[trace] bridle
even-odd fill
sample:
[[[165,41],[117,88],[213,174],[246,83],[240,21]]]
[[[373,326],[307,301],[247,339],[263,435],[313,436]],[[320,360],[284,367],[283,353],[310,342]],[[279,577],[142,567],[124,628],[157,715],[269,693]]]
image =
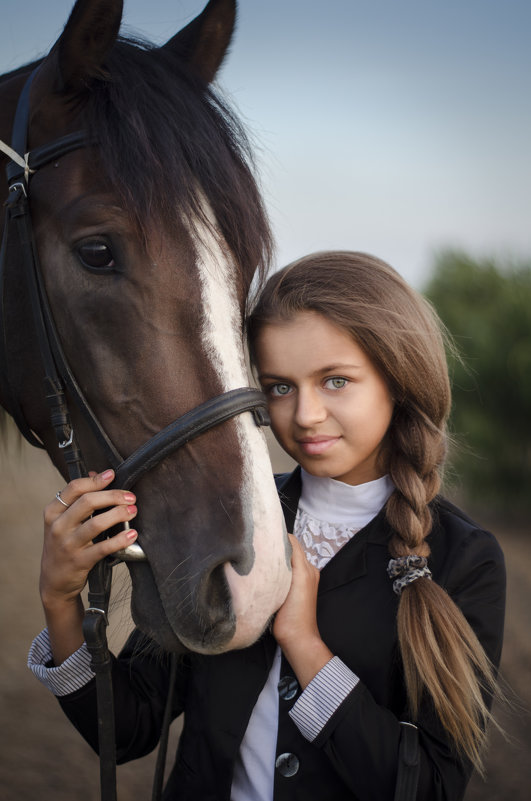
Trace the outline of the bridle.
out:
[[[24,437],[34,446],[44,447],[27,422],[10,380],[8,360],[4,289],[9,237],[14,230],[21,253],[21,269],[30,301],[44,375],[44,392],[58,446],[64,458],[70,479],[87,475],[82,453],[77,444],[67,401],[67,393],[84,417],[107,463],[116,472],[112,486],[129,489],[145,474],[177,449],[212,428],[244,412],[251,412],[259,426],[269,424],[265,396],[251,386],[231,390],[206,401],[172,422],[126,458],[122,458],[102,427],[86,399],[65,357],[46,294],[33,231],[29,198],[31,177],[38,169],[75,150],[96,144],[82,131],[67,134],[51,143],[27,152],[31,85],[35,70],[27,79],[19,98],[14,120],[11,147],[0,141],[0,148],[10,159],[6,170],[9,189],[6,203],[5,224],[0,254],[0,380],[8,410]],[[116,754],[110,654],[107,645],[106,631],[112,568],[118,561],[141,561],[147,558],[137,543],[118,553],[117,558],[100,561],[89,574],[89,606],[85,614],[83,630],[90,653],[97,684],[101,801],[116,801]],[[171,694],[177,659],[173,655],[170,676],[170,690],[167,702],[152,797],[157,800],[161,793],[171,708]]]

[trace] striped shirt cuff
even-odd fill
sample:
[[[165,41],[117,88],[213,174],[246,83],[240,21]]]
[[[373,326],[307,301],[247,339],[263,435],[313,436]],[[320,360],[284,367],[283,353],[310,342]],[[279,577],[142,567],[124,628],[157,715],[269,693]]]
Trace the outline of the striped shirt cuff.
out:
[[[339,657],[334,656],[319,672],[308,685],[290,711],[289,715],[304,737],[311,742],[317,737],[327,722],[345,699],[349,695],[359,682],[359,678],[343,663]]]
[[[85,643],[58,667],[45,667],[52,659],[51,647],[47,629],[45,629],[33,640],[28,656],[28,667],[39,680],[56,696],[66,696],[85,686],[95,675],[90,666],[91,658]]]

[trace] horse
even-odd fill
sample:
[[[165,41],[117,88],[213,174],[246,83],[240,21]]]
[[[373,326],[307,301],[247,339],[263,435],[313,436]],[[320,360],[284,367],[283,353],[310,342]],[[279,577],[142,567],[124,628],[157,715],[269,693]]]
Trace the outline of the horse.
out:
[[[135,522],[139,547],[125,554],[132,582],[131,613],[136,627],[165,651],[214,654],[248,646],[259,637],[286,596],[290,581],[290,551],[261,424],[263,402],[247,384],[243,339],[244,310],[254,276],[263,276],[271,251],[270,229],[253,171],[252,156],[242,125],[211,86],[232,38],[236,9],[234,0],[211,0],[197,17],[162,46],[119,36],[123,3],[119,0],[76,0],[63,32],[46,57],[0,77],[0,165],[9,175],[8,208],[2,246],[0,353],[0,403],[32,444],[44,448],[64,479],[113,466],[116,472],[115,486],[135,487],[139,512]],[[26,227],[16,236],[22,202],[27,206]]]

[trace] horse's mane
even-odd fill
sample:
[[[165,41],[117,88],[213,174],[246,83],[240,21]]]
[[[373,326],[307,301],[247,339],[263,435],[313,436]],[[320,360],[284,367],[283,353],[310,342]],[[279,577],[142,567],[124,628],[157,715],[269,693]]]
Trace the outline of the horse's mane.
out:
[[[256,270],[263,277],[271,259],[272,241],[266,214],[253,172],[254,167],[248,139],[240,123],[227,104],[169,49],[153,47],[143,41],[121,38],[113,50],[106,64],[108,75],[95,80],[89,91],[89,99],[83,111],[86,128],[98,142],[103,167],[113,186],[142,229],[143,220],[158,219],[170,227],[175,224],[176,214],[187,219],[204,218],[204,197],[208,201],[225,239],[235,256],[247,289]]]

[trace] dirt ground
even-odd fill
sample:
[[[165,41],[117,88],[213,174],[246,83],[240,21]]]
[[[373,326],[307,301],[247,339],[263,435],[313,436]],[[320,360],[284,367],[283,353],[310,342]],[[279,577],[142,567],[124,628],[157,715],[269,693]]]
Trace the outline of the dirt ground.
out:
[[[2,544],[0,563],[0,634],[2,646],[0,653],[0,797],[5,801],[98,801],[98,760],[64,717],[56,701],[34,678],[26,667],[26,656],[32,638],[44,625],[38,594],[42,509],[64,482],[43,454],[11,438],[0,452],[0,540]],[[529,635],[531,568],[531,539],[529,530],[495,531],[506,554],[509,581],[506,635],[501,671],[515,698],[513,711],[498,710],[498,716],[509,737],[508,742],[494,731],[487,759],[487,782],[474,776],[466,796],[467,801],[528,801],[531,782],[531,641]],[[149,801],[154,764],[154,754],[118,769],[119,801]],[[112,615],[113,638],[117,647],[130,623],[123,601]],[[170,756],[178,739],[178,725],[172,733]],[[126,579],[122,573],[118,580],[121,590]]]

